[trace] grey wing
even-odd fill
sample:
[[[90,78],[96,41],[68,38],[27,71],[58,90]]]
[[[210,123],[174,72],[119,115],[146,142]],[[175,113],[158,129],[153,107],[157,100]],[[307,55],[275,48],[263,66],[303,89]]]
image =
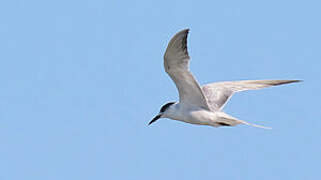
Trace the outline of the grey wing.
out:
[[[207,104],[206,99],[198,83],[194,77],[189,70],[189,62],[190,60],[187,49],[187,38],[189,30],[188,28],[177,33],[170,41],[167,47],[164,57],[164,66],[165,70],[174,82],[178,90],[179,94],[179,98],[181,103],[185,103],[197,106],[202,107],[209,110],[209,108]]]
[[[232,95],[236,92],[238,92],[248,90],[254,90],[268,87],[297,82],[300,82],[300,80],[244,80],[242,81],[236,81],[218,82],[207,84],[203,86],[202,87],[203,92],[207,99],[208,104],[211,110],[214,111],[221,110]]]

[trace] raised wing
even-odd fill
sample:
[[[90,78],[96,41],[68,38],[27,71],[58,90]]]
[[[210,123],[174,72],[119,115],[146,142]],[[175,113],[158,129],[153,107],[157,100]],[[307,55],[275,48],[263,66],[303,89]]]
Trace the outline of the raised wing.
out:
[[[212,111],[216,111],[222,109],[230,97],[236,92],[238,92],[248,90],[254,90],[268,87],[297,82],[300,82],[300,80],[245,80],[241,81],[236,81],[218,82],[207,84],[203,86],[202,87],[203,92],[207,99],[207,102],[209,106]]]
[[[189,70],[189,62],[190,60],[187,49],[187,38],[189,30],[188,28],[177,33],[170,41],[166,50],[164,57],[164,66],[165,70],[174,82],[178,90],[180,102],[197,106],[202,107],[209,110],[209,108],[207,104],[206,99],[198,83]]]

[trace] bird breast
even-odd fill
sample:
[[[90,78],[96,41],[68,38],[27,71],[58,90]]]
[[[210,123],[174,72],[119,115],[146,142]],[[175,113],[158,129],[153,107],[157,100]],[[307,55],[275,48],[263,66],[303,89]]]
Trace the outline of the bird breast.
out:
[[[170,118],[176,120],[177,120],[193,124],[210,125],[213,121],[215,117],[215,113],[208,111],[199,107],[187,106],[177,106],[176,109],[175,113],[173,117]]]

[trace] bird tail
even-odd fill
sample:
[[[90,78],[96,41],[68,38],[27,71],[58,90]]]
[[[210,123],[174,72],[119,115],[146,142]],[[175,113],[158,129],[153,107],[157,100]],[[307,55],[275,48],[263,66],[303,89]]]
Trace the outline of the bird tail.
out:
[[[270,127],[264,126],[251,123],[247,123],[249,122],[238,120],[242,122],[242,124],[244,124],[255,127],[259,128],[268,129],[273,129]]]
[[[215,122],[216,126],[235,126],[239,124],[243,124],[259,128],[268,129],[273,129],[270,127],[268,127],[251,123],[245,122],[247,121],[238,120],[238,119],[231,116],[223,112],[217,112],[217,117],[218,117],[216,121]]]

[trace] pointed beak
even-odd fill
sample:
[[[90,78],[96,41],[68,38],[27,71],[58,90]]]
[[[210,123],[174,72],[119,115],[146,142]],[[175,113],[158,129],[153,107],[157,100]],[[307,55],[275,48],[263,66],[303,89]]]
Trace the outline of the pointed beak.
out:
[[[159,119],[161,118],[161,114],[159,114],[155,116],[148,124],[149,125],[153,123]]]

